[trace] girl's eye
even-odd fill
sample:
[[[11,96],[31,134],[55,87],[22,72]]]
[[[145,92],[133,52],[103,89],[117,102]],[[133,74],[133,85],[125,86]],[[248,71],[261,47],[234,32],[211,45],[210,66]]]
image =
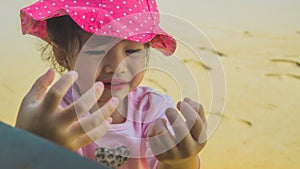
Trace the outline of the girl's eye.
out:
[[[136,49],[138,50],[126,50],[126,54],[130,55],[131,54],[141,51],[141,49]]]
[[[94,50],[96,51],[85,51],[86,54],[91,55],[101,55],[105,54],[105,51],[104,50],[98,51]]]

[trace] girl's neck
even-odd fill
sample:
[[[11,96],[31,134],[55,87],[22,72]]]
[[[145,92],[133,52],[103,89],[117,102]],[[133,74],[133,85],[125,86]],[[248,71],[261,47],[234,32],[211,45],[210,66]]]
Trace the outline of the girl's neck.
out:
[[[127,118],[125,117],[127,117],[128,103],[128,96],[127,96],[119,103],[118,107],[112,115],[112,120],[113,118],[112,124],[120,124],[125,122]]]

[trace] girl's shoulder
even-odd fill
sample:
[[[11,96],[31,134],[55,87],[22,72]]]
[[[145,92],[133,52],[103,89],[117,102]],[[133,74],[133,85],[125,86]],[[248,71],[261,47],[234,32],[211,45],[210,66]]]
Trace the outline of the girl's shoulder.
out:
[[[135,89],[128,94],[129,106],[133,108],[135,109],[133,110],[140,112],[145,115],[145,114],[150,115],[155,115],[155,114],[159,116],[169,107],[174,107],[174,103],[170,96],[166,94],[161,93],[161,92],[150,87],[144,86],[140,86]]]

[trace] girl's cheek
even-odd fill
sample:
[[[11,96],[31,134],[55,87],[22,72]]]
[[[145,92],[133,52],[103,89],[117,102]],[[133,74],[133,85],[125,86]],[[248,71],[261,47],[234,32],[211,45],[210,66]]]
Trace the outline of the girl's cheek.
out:
[[[133,71],[132,78],[131,88],[135,88],[135,87],[139,86],[139,85],[143,79],[144,78],[145,70],[146,68],[144,63],[146,63],[142,60],[139,61],[131,62],[135,64],[131,66],[132,68],[132,73]]]
[[[139,85],[142,81],[144,77],[144,72],[139,72],[141,73],[137,73],[133,78],[131,82],[130,88],[133,89],[137,87],[138,85],[139,87]]]
[[[99,75],[98,70],[99,70],[98,65],[93,62],[90,62],[86,60],[82,60],[81,62],[77,62],[75,66],[75,71],[77,71],[79,76],[77,82],[77,84],[81,90],[85,92],[86,91],[94,84],[97,79]]]
[[[146,70],[145,64],[145,60],[146,62],[145,58],[139,57],[133,58],[135,57],[131,57],[128,61],[127,60],[128,66],[131,71],[135,75],[139,73],[144,72],[145,68]]]
[[[101,74],[101,73],[103,66],[104,56],[99,56],[87,55],[82,53],[80,54],[79,54],[74,65],[74,70],[77,71],[79,76],[77,82],[78,87],[84,92],[88,90],[96,81],[99,81]]]
[[[81,92],[81,93],[85,93],[93,84],[93,81],[91,79],[83,78],[78,78],[77,82],[76,82]]]

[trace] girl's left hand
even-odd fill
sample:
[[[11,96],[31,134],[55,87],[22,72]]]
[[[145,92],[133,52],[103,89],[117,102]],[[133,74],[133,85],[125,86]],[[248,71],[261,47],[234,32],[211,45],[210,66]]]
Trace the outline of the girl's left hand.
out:
[[[153,153],[159,161],[159,168],[194,168],[198,168],[198,153],[202,150],[206,143],[206,119],[201,105],[195,102],[188,98],[186,98],[181,102],[177,102],[177,107],[185,118],[186,120],[184,121],[176,110],[172,108],[167,109],[166,112],[167,117],[171,124],[174,131],[175,136],[172,135],[168,129],[166,124],[166,120],[161,118],[155,121],[150,127],[148,133],[148,137],[150,146]]]

